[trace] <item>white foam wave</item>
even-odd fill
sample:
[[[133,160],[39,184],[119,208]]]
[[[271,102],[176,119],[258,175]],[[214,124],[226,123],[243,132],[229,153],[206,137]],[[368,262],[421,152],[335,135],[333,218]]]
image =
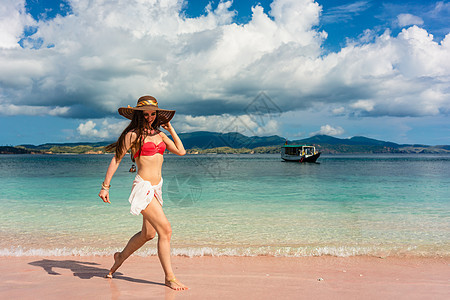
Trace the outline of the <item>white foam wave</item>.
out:
[[[396,248],[362,247],[354,247],[346,246],[334,247],[330,246],[318,247],[268,247],[231,247],[227,248],[209,247],[196,247],[172,248],[172,255],[177,256],[195,257],[210,256],[264,256],[287,257],[328,256],[344,257],[368,255],[369,256],[381,256],[385,257],[389,256],[406,255],[433,256],[450,256],[450,252],[442,251],[432,252],[419,250],[414,247]],[[98,249],[85,247],[81,248],[56,248],[52,249],[34,248],[29,249],[20,247],[12,247],[0,249],[0,256],[98,256],[108,256],[120,250],[119,248],[112,248]],[[135,255],[145,257],[158,255],[156,248],[148,248],[148,249],[136,251]]]
[[[115,252],[120,250],[118,248],[114,251],[111,249],[98,250],[87,248],[56,248],[52,249],[34,248],[28,249],[20,247],[12,247],[10,248],[6,248],[0,249],[0,256],[54,256],[103,256],[110,255]]]

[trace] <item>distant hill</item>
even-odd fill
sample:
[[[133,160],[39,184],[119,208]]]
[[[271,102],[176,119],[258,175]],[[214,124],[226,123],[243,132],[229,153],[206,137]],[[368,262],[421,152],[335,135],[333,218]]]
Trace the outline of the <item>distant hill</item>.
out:
[[[239,148],[247,148],[251,149],[259,147],[272,146],[277,146],[281,145],[285,142],[284,138],[275,135],[262,137],[255,136],[249,137],[236,132],[226,133],[222,133],[202,131],[190,133],[183,133],[179,134],[181,140],[186,149],[192,149],[196,148],[201,149],[206,149],[222,147]]]
[[[320,144],[337,145],[341,144],[346,145],[356,145],[377,146],[381,146],[398,148],[400,146],[395,143],[382,141],[361,136],[356,136],[351,138],[343,139],[333,137],[325,135],[318,135],[300,140],[293,141],[290,143],[295,143]]]
[[[450,146],[446,145],[440,146],[432,146],[417,144],[412,145],[408,144],[399,144],[391,142],[382,141],[361,136],[356,136],[351,138],[343,139],[333,137],[325,135],[317,135],[312,137],[300,140],[291,141],[290,144],[306,144],[315,145],[323,153],[450,153]]]
[[[54,147],[73,147],[82,145],[84,146],[99,147],[103,147],[112,143],[113,142],[79,142],[75,143],[48,143],[39,145],[35,145],[27,144],[19,145],[17,146],[32,150],[48,150]]]
[[[29,150],[17,147],[7,146],[0,146],[0,154],[28,154],[32,152]]]
[[[188,153],[279,153],[280,146],[284,144],[286,139],[277,135],[260,137],[258,136],[246,136],[236,132],[222,133],[203,131],[187,133],[179,134]],[[437,146],[401,144],[373,139],[361,136],[357,136],[343,139],[324,135],[318,135],[298,140],[288,141],[289,144],[301,144],[314,145],[323,153],[450,153],[450,145]],[[0,153],[85,153],[104,153],[104,147],[113,141],[105,141],[103,142],[56,143],[48,143],[36,146],[27,144],[14,147],[0,147]]]

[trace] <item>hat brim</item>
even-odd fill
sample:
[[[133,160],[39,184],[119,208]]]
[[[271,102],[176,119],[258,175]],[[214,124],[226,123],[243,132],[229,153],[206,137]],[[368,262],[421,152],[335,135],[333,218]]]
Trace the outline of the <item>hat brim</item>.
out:
[[[175,113],[175,110],[167,110],[163,109],[153,106],[142,106],[140,107],[122,107],[118,109],[119,114],[130,120],[133,118],[134,111],[138,110],[143,111],[149,110],[158,111],[158,123],[153,125],[157,126],[168,123],[173,117]]]

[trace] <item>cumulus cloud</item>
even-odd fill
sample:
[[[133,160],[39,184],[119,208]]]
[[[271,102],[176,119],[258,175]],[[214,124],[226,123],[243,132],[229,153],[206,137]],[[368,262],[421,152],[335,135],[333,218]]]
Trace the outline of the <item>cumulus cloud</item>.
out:
[[[96,128],[95,130],[96,124],[91,120],[88,121],[80,124],[77,129],[80,135],[83,136],[93,137],[92,136],[98,137],[100,134],[100,133]]]
[[[23,34],[24,29],[37,23],[34,20],[30,15],[26,13],[25,4],[26,0],[2,0],[2,3],[0,5],[0,49],[20,48],[19,42]]]
[[[175,124],[177,128],[183,128],[183,132],[200,131],[207,131],[227,133],[230,132],[237,132],[249,136],[265,136],[279,134],[280,130],[280,121],[278,118],[264,117],[263,123],[260,119],[248,114],[245,115],[235,116],[228,114],[221,114],[223,115],[203,116],[194,117],[189,115],[178,116]]]
[[[358,110],[363,110],[367,112],[369,112],[373,110],[374,108],[374,102],[370,100],[359,100],[349,106],[351,107]]]
[[[319,131],[314,132],[310,134],[311,136],[316,135],[321,135],[338,136],[342,135],[344,133],[344,129],[343,128],[338,126],[334,127],[328,124],[321,126]]]
[[[404,13],[406,14],[400,14],[397,16],[397,20],[398,24],[400,27],[404,27],[412,25],[421,25],[424,23],[423,19],[417,16],[410,14]]]
[[[176,109],[185,130],[199,128],[216,128],[231,118],[241,117],[245,120],[245,107],[263,89],[284,112],[310,109],[315,105],[330,105],[339,109],[333,113],[366,116],[434,116],[450,112],[450,59],[450,34],[438,43],[426,30],[415,25],[405,29],[395,37],[388,30],[379,36],[371,31],[334,53],[324,53],[322,45],[328,34],[318,29],[322,10],[321,6],[312,0],[273,0],[268,14],[258,5],[253,8],[251,20],[245,24],[236,24],[230,1],[221,2],[215,7],[210,6],[203,17],[190,18],[183,15],[183,0],[154,1],[150,0],[70,1],[72,14],[48,20],[32,21],[24,8],[24,1],[8,0],[4,15],[15,15],[18,21],[9,27],[0,26],[1,37],[0,62],[0,105],[7,108],[11,105],[33,107],[38,111],[69,117],[89,120],[116,116],[118,107],[134,104],[138,96],[152,94],[158,98],[162,107]],[[253,132],[274,132],[280,123],[276,120],[259,127],[249,126]],[[80,131],[101,137],[104,132],[86,121]],[[17,46],[24,30],[30,24],[35,26],[36,32],[24,39],[23,47]],[[365,9],[371,2],[361,1],[351,7],[354,14]],[[418,24],[412,17],[400,17],[403,23]],[[24,110],[9,109],[11,113],[22,114]],[[212,126],[203,126],[202,121]]]
[[[91,120],[89,120],[83,123],[79,124],[77,130],[80,137],[84,138],[97,140],[100,139],[105,140],[109,139],[113,140],[118,138],[118,137],[130,121],[125,120],[125,121],[116,122],[105,119],[100,124],[100,126],[97,126],[97,123]]]

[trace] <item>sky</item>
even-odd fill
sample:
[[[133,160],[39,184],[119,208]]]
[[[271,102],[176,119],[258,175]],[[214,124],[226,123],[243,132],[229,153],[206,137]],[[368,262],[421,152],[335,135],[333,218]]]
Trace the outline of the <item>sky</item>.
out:
[[[321,134],[342,138],[362,136],[404,144],[450,145],[450,1],[428,1],[264,0],[259,1],[107,0],[1,0],[0,7],[0,145],[10,145],[115,140],[129,121],[116,113],[120,106],[134,105],[141,95],[152,95],[158,99],[160,108],[177,110],[172,123],[177,132],[207,131],[224,132],[237,131],[249,136],[277,135],[293,140]]]

